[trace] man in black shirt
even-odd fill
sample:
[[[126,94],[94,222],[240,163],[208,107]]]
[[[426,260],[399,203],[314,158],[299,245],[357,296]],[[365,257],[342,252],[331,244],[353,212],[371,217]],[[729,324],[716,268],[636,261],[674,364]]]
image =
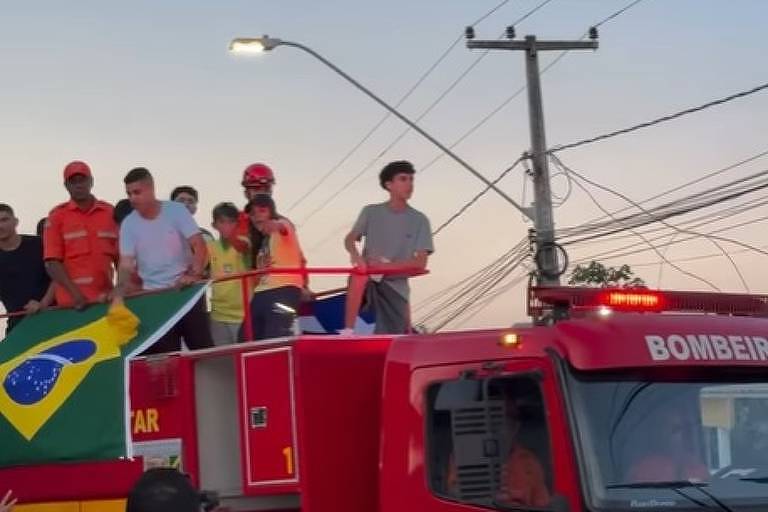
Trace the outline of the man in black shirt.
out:
[[[18,220],[10,206],[0,203],[0,299],[7,312],[26,311],[29,315],[49,306],[53,299],[53,289],[44,265],[42,242],[38,236],[18,235],[17,230]],[[24,317],[14,316],[9,318],[7,333]]]

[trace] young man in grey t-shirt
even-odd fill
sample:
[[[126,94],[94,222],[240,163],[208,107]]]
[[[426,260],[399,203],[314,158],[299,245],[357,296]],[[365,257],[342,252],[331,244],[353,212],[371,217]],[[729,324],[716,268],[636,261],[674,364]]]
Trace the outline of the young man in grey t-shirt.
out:
[[[350,255],[352,264],[363,273],[369,268],[387,271],[387,275],[380,280],[361,273],[350,275],[345,311],[345,328],[343,334],[351,333],[364,296],[374,310],[376,318],[376,333],[402,334],[410,332],[410,314],[408,276],[426,268],[428,255],[434,251],[430,225],[426,216],[409,205],[408,201],[412,196],[415,171],[412,164],[406,161],[395,161],[386,165],[379,174],[380,186],[389,192],[389,200],[384,203],[368,205],[364,207],[350,233],[345,237],[344,244]],[[357,243],[365,238],[362,253],[358,248]],[[402,271],[403,275],[392,273]]]

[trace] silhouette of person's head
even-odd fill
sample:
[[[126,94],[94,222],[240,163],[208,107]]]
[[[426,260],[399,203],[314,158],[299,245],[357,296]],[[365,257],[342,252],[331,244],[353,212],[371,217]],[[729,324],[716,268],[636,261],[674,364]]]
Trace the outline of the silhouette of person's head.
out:
[[[127,499],[126,512],[200,512],[201,502],[200,495],[192,485],[188,477],[173,468],[153,468],[144,473],[130,492]]]

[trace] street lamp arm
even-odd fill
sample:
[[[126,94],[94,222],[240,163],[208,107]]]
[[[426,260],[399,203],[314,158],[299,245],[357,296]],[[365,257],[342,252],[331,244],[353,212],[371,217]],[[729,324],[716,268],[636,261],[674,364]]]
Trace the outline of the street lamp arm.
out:
[[[440,149],[495,192],[529,219],[533,220],[530,211],[516,202],[492,182],[444,145],[412,121],[334,64],[312,49],[300,43],[276,39],[274,46],[289,46],[297,48],[311,55],[341,76],[376,102]]]

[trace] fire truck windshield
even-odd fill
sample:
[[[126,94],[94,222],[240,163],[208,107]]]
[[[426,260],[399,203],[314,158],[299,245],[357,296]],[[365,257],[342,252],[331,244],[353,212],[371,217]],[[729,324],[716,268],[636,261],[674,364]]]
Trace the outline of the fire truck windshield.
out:
[[[768,510],[768,377],[732,378],[709,371],[708,377],[672,378],[650,374],[616,374],[572,372],[569,377],[569,388],[575,421],[575,439],[578,444],[586,495],[594,509],[611,510],[663,509],[673,507],[677,510]]]

